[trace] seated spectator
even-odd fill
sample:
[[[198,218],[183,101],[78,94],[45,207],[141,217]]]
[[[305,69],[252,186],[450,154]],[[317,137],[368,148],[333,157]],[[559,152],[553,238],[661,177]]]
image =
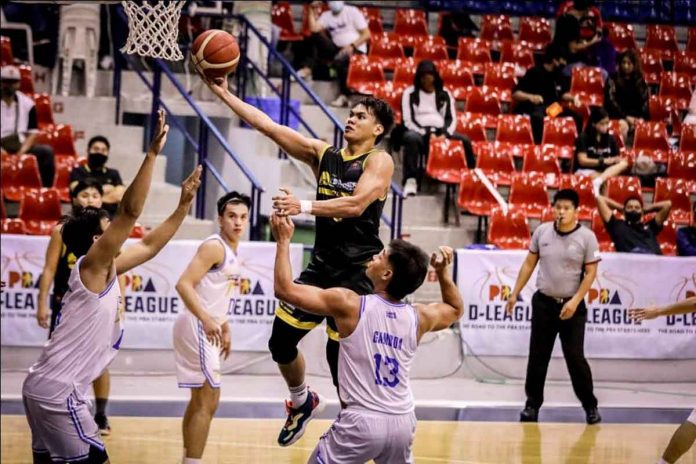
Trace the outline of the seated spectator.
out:
[[[342,1],[328,1],[329,10],[319,14],[321,10],[321,2],[314,1],[310,9],[308,21],[310,30],[312,34],[309,39],[309,43],[321,64],[327,65],[335,70],[341,93],[330,105],[341,107],[348,105],[347,75],[350,57],[354,53],[366,54],[367,50],[367,43],[371,37],[367,21],[362,12],[355,6],[347,5]],[[303,77],[308,75],[308,69],[304,68],[299,71]]]
[[[519,81],[513,91],[512,98],[515,104],[513,112],[517,114],[525,114],[530,116],[535,143],[540,144],[542,139],[544,119],[549,106],[563,102],[571,103],[578,107],[579,103],[578,99],[568,92],[570,85],[569,79],[562,76],[562,70],[565,64],[561,51],[557,45],[552,43],[547,46],[543,56],[542,63],[529,69]],[[561,117],[570,116],[575,120],[579,133],[582,129],[582,116],[567,107],[555,116]]]
[[[611,119],[619,119],[621,124],[621,132],[624,140],[627,140],[629,129],[633,129],[637,121],[649,119],[649,88],[643,76],[639,58],[635,50],[629,49],[619,54],[618,62],[618,71],[610,76],[605,85],[605,107]]]
[[[597,186],[609,178],[618,175],[628,167],[628,162],[619,156],[618,144],[614,136],[608,132],[609,124],[609,118],[607,112],[602,108],[592,108],[587,128],[576,140],[576,146],[574,167],[575,174],[591,176],[595,181]]]
[[[635,196],[628,198],[623,206],[611,199],[600,195],[596,195],[596,200],[599,213],[614,244],[617,252],[652,254],[661,255],[662,253],[656,236],[662,231],[663,224],[669,215],[672,203],[668,200],[659,202],[644,208],[642,198]],[[654,218],[646,223],[642,221],[645,213],[657,211]],[[614,215],[612,209],[622,210],[625,219],[617,219]]]
[[[476,37],[479,29],[473,21],[468,13],[464,11],[454,11],[442,15],[442,21],[439,33],[445,40],[447,46],[450,59],[455,59],[457,54],[458,44],[459,38],[464,37]]]
[[[677,232],[677,239],[676,237],[678,256],[696,256],[696,202],[692,206],[692,212],[691,221],[689,226],[680,228]]]
[[[430,137],[443,137],[463,141],[468,167],[473,169],[475,165],[475,160],[471,142],[467,137],[455,132],[457,122],[456,118],[455,101],[448,90],[444,88],[442,80],[433,62],[428,60],[423,60],[418,65],[414,78],[414,84],[403,91],[402,100],[402,108],[403,120],[406,130],[402,140],[404,159],[403,173],[404,193],[412,196],[417,193],[418,185],[421,175],[419,163],[422,155],[427,155]]]
[[[1,122],[0,133],[0,146],[3,154],[7,153],[20,155],[31,154],[36,157],[43,187],[49,187],[53,185],[55,169],[54,153],[52,147],[35,143],[38,133],[36,110],[34,102],[30,97],[19,91],[20,77],[20,70],[14,66],[3,66],[0,71],[0,86],[1,90],[0,113]]]
[[[98,135],[90,139],[88,143],[88,156],[86,165],[75,167],[70,174],[70,188],[72,192],[80,181],[86,181],[90,179],[101,185],[103,192],[103,208],[113,215],[116,210],[125,190],[121,177],[118,170],[106,167],[109,154],[110,146],[109,142],[105,137]]]

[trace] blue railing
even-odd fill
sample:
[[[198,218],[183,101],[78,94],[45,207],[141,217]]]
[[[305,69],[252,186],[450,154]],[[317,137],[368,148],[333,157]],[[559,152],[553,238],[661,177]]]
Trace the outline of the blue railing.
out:
[[[255,74],[261,77],[272,91],[280,100],[280,124],[288,125],[291,113],[311,136],[317,138],[317,134],[295,109],[290,104],[291,83],[293,78],[300,87],[321,110],[334,126],[333,141],[333,146],[340,147],[343,141],[343,125],[313,91],[296,72],[292,66],[244,16],[234,16],[243,27],[239,40],[241,55],[239,70],[237,74],[237,86],[240,98],[244,99],[246,86],[247,71],[250,67]],[[250,31],[268,50],[269,56],[281,63],[282,67],[282,78],[280,90],[257,64],[247,58],[246,47]],[[399,185],[392,181],[391,186],[392,197],[391,218],[383,213],[382,220],[390,229],[390,239],[401,237],[402,216],[404,195]]]

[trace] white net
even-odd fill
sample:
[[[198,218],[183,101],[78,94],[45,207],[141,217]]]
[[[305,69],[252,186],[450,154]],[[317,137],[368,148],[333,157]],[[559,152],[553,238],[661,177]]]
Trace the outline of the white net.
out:
[[[158,58],[174,61],[184,59],[177,43],[179,20],[184,1],[144,1],[140,3],[132,1],[121,2],[128,17],[129,33],[126,44],[121,50],[125,53]]]

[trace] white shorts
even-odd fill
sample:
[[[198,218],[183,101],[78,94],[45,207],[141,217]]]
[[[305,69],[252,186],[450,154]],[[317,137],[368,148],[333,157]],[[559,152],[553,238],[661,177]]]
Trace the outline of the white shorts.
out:
[[[415,413],[392,415],[345,409],[340,411],[338,418],[321,438],[308,462],[319,464],[348,464],[373,460],[377,464],[413,464],[412,446],[416,425]]]
[[[696,425],[696,409],[694,409],[686,420],[686,421],[691,422],[691,423]]]
[[[73,392],[64,403],[52,403],[23,396],[23,401],[25,412],[32,434],[32,450],[37,453],[49,453],[53,462],[74,461],[88,458],[91,446],[104,451],[104,446],[98,427],[93,418],[90,409],[90,402]]]
[[[214,388],[219,388],[221,375],[220,368],[220,348],[213,346],[206,337],[201,322],[192,314],[187,311],[179,315],[174,325],[173,332],[173,340],[178,386],[182,388],[198,388],[203,386],[206,381]]]

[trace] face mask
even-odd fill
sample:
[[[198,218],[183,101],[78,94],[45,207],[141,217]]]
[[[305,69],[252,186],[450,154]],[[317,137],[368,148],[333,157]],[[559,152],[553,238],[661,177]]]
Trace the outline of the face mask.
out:
[[[637,224],[641,220],[642,214],[642,213],[635,211],[631,211],[625,213],[626,222],[630,224]]]
[[[337,14],[341,12],[344,6],[344,1],[329,1],[328,3],[329,9],[333,12],[331,13]]]
[[[16,94],[16,89],[12,86],[3,86],[1,90],[3,98],[4,97],[12,97]]]
[[[99,153],[90,153],[88,156],[88,165],[90,169],[97,170],[103,168],[106,163],[108,157],[106,155]]]

